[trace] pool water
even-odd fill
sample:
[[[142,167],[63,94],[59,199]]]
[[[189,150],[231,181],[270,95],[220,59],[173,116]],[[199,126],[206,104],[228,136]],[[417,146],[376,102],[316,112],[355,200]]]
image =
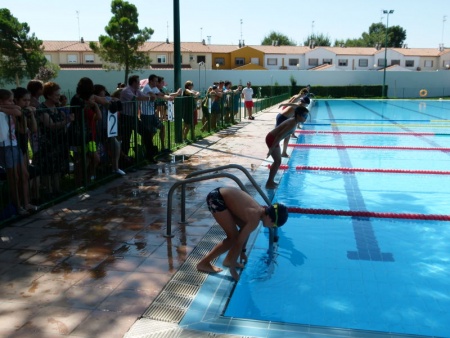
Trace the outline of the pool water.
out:
[[[319,100],[311,110],[311,118],[304,126],[297,140],[290,140],[302,146],[293,146],[287,170],[280,170],[281,182],[273,199],[292,208],[307,208],[318,211],[308,214],[291,212],[288,222],[279,230],[280,238],[272,260],[267,253],[268,233],[263,229],[254,237],[248,263],[223,312],[223,317],[246,320],[369,332],[446,337],[450,335],[450,221],[426,220],[417,217],[409,218],[404,215],[449,216],[450,184],[450,133],[450,101],[403,101]],[[400,218],[366,217],[332,215],[320,210],[398,214]],[[388,169],[402,169],[404,173],[342,171],[341,168]],[[314,166],[317,170],[299,170],[299,166]],[[421,169],[436,173],[420,174]]]

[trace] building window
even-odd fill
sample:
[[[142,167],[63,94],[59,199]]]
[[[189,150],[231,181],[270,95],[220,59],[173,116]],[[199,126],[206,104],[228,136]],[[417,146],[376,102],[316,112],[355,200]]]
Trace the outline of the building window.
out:
[[[378,66],[380,67],[384,67],[385,65],[385,60],[384,58],[380,58],[379,60],[378,58]]]
[[[400,65],[400,60],[392,60],[391,63],[391,65]]]
[[[327,59],[323,59],[323,64],[327,64],[331,65],[332,63],[332,59],[326,58]]]
[[[338,61],[338,65],[344,67],[344,66],[348,66],[348,59],[339,59]]]
[[[78,63],[77,56],[78,55],[68,55],[68,63]]]
[[[94,63],[94,55],[85,55],[85,63]]]
[[[289,66],[297,66],[298,63],[299,65],[299,60],[298,58],[296,59],[289,59]]]
[[[52,58],[51,55],[47,54],[46,56],[45,54],[45,58],[46,58],[48,62],[51,62]]]
[[[206,57],[203,55],[198,55],[197,58],[197,63],[204,62],[205,64],[206,60]]]
[[[267,60],[267,64],[271,66],[276,66],[278,62],[276,61],[279,61],[275,58],[268,58]]]
[[[237,57],[239,58],[235,58],[235,64],[236,66],[240,66],[245,65],[245,59],[243,58]]]
[[[319,63],[317,62],[319,62],[317,58],[311,58],[309,59],[308,60],[308,65],[311,66],[318,66]]]
[[[215,60],[214,64],[220,64],[218,65],[222,66],[226,63],[225,62],[224,58],[220,58],[222,57],[218,58],[215,58]]]
[[[257,65],[259,65],[259,58],[251,58],[251,63]]]
[[[424,63],[424,67],[428,67],[429,68],[433,67],[433,61],[431,60],[425,60]]]
[[[359,59],[358,63],[359,67],[368,67],[368,59]]]
[[[414,67],[414,60],[406,60],[405,63],[405,67]]]
[[[166,64],[167,60],[166,62],[166,55],[158,55],[157,58],[157,63],[160,64]]]

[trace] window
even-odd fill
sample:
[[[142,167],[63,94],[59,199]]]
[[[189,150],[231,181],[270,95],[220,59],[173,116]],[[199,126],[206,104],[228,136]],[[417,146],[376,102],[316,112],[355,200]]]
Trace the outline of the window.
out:
[[[47,54],[46,53],[45,57],[49,63],[50,61],[51,63],[52,58],[51,55]]]
[[[240,66],[245,65],[245,59],[243,58],[238,57],[236,58],[235,59],[235,64],[236,66]]]
[[[405,63],[405,67],[414,67],[414,60],[406,60]]]
[[[296,59],[289,59],[289,66],[297,66],[298,63],[299,65],[299,60],[298,58]]]
[[[368,59],[359,59],[358,63],[359,67],[368,67]]]
[[[206,60],[206,57],[203,55],[198,55],[197,58],[197,63],[204,62],[205,64]]]
[[[380,58],[379,60],[378,58],[378,66],[380,67],[384,67],[385,65],[385,64],[384,60],[385,62],[384,58]]]
[[[78,63],[77,56],[78,55],[68,55],[68,63]]]
[[[332,63],[332,59],[328,58],[324,59],[323,60],[323,64],[327,64],[331,65]]]
[[[251,58],[251,63],[257,65],[259,65],[259,58]]]
[[[400,60],[392,60],[391,63],[391,65],[400,65]]]
[[[308,65],[311,66],[318,66],[318,59],[316,58],[311,58],[309,59],[308,60]]]
[[[267,64],[272,66],[276,66],[277,65],[277,61],[279,61],[275,58],[268,58],[267,60]]]
[[[85,55],[85,63],[94,63],[94,55]]]
[[[348,66],[348,59],[339,59],[338,61],[338,65],[341,66]]]
[[[166,64],[166,55],[158,55],[157,58],[157,63],[160,64]]]
[[[224,58],[215,58],[215,60],[214,64],[218,64],[222,66],[223,65],[225,64]]]
[[[431,60],[425,60],[424,63],[424,67],[433,67],[433,61]]]

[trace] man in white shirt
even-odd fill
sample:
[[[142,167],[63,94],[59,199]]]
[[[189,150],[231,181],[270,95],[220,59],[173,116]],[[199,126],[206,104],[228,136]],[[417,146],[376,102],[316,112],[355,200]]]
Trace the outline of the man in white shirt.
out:
[[[161,150],[166,151],[165,144],[165,126],[159,118],[155,113],[155,98],[147,102],[142,102],[141,109],[141,119],[144,125],[151,130],[154,136],[159,128],[159,132],[160,130],[159,136],[161,144]],[[148,95],[154,94],[156,98],[161,98],[168,101],[173,101],[174,99],[172,96],[166,95],[159,90],[157,86],[158,80],[158,76],[154,74],[151,74],[148,79],[148,82],[141,91],[145,94]]]
[[[254,120],[254,118],[252,114],[252,110],[254,105],[253,100],[252,98],[254,93],[252,88],[251,87],[251,81],[247,82],[247,87],[245,87],[242,91],[242,96],[244,99],[244,104],[247,110],[248,114],[248,119],[250,120]]]

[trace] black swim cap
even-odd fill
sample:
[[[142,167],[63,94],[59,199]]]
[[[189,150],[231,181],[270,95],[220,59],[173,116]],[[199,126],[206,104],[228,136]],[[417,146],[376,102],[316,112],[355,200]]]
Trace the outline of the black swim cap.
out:
[[[274,223],[276,227],[280,227],[285,224],[288,218],[288,212],[286,206],[280,203],[275,203],[266,209],[266,212]]]

